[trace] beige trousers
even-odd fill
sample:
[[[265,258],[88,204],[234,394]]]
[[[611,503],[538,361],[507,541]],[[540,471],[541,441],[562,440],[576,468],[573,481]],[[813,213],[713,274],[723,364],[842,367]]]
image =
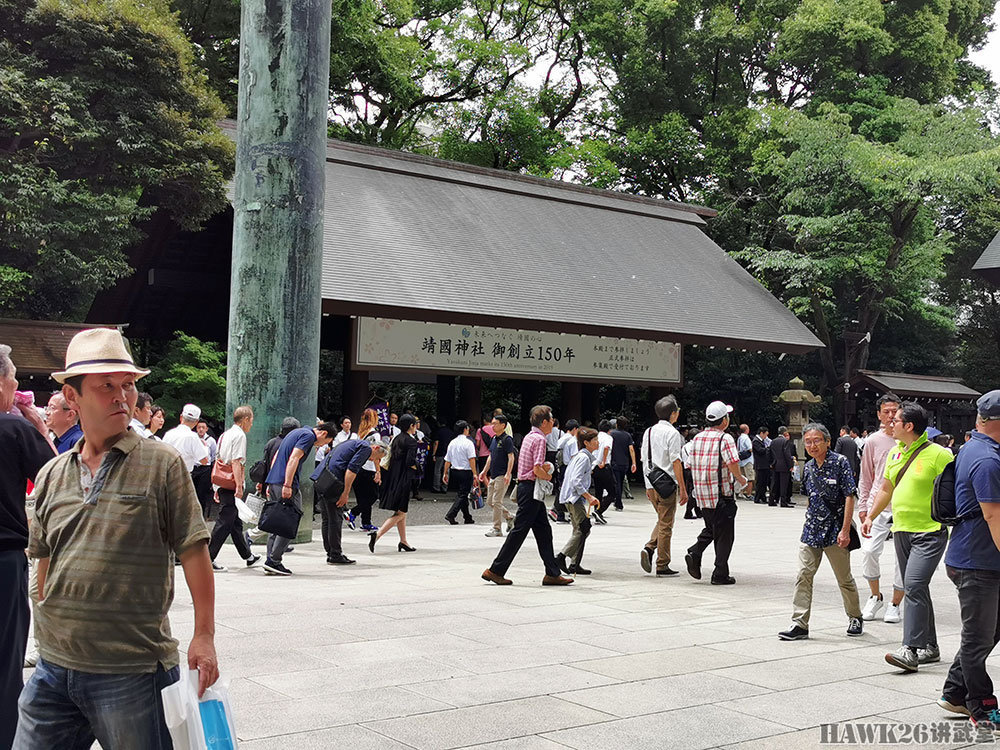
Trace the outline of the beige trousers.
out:
[[[656,558],[656,570],[663,570],[668,567],[671,559],[670,547],[677,506],[677,491],[667,498],[662,498],[654,489],[650,489],[653,496],[651,502],[657,514],[657,521],[650,538],[645,546],[651,550],[655,548],[657,553]]]
[[[849,617],[861,618],[861,611],[857,586],[851,572],[850,561],[850,554],[847,550],[836,545],[820,548],[815,548],[801,543],[799,553],[800,567],[795,586],[793,600],[793,624],[808,630],[811,609],[814,577],[819,567],[824,553],[828,559],[839,584],[845,611]]]
[[[514,516],[504,507],[503,502],[504,495],[507,488],[507,481],[505,477],[501,476],[490,480],[487,489],[487,502],[493,510],[493,525],[494,529],[500,531],[503,520],[509,520]]]

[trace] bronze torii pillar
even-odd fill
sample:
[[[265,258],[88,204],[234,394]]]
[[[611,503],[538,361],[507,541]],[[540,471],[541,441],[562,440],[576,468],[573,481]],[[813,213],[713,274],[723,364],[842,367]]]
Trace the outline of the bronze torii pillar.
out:
[[[227,409],[230,415],[237,405],[247,403],[255,409],[255,423],[248,437],[248,467],[261,456],[264,443],[277,433],[283,417],[293,415],[305,426],[312,426],[317,416],[326,141],[329,94],[331,0],[242,0],[233,241],[227,382]],[[305,507],[302,530],[311,530],[311,508]],[[302,470],[305,479],[312,459],[306,458]],[[307,488],[302,499],[312,498]]]

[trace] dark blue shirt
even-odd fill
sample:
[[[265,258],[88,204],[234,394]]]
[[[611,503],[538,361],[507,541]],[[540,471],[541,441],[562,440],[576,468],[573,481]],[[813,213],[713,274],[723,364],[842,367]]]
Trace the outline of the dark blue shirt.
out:
[[[58,453],[61,454],[70,450],[83,435],[82,429],[80,428],[79,424],[75,424],[60,437],[53,440]]]
[[[822,467],[818,467],[814,458],[805,465],[803,485],[808,501],[801,541],[805,545],[816,548],[822,548],[837,545],[837,537],[843,526],[846,498],[857,493],[854,476],[847,458],[829,450]]]
[[[343,442],[330,452],[318,466],[310,477],[314,482],[318,479],[324,467],[328,468],[339,480],[344,480],[347,469],[357,474],[361,470],[370,457],[372,452],[371,444],[368,440],[352,439]]]
[[[511,436],[502,433],[501,435],[493,438],[490,447],[490,478],[495,479],[506,475],[509,461],[508,456],[515,452],[514,442]],[[512,470],[512,474],[517,471],[516,462]]]
[[[285,474],[292,451],[298,447],[307,457],[316,441],[316,436],[312,428],[304,427],[292,431],[283,439],[278,449],[266,479],[266,484],[284,485],[285,481]],[[300,484],[298,475],[304,461],[300,461],[291,485],[294,489]]]
[[[961,516],[976,512],[979,508],[979,503],[1000,503],[1000,444],[979,431],[972,433],[971,438],[960,450],[956,459],[955,474],[956,512]],[[962,520],[954,526],[945,559],[946,565],[956,568],[981,570],[1000,571],[1000,551],[996,547],[985,519],[980,515]]]

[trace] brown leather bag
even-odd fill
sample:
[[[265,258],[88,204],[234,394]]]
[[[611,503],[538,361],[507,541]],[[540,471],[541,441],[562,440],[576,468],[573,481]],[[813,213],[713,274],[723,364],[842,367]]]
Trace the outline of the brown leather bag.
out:
[[[211,480],[212,484],[217,486],[221,489],[235,491],[236,487],[236,483],[232,465],[224,463],[217,459],[213,465],[211,473]]]

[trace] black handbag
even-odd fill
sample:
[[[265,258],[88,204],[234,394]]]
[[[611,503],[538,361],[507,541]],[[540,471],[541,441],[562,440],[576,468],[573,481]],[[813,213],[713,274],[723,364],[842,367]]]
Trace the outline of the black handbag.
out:
[[[289,539],[293,539],[297,536],[300,521],[303,513],[291,500],[284,500],[278,501],[270,500],[265,503],[258,524],[259,530]]]
[[[249,478],[256,484],[264,484],[268,471],[268,467],[263,459],[256,462],[250,469],[248,473]]]
[[[659,496],[664,499],[668,498],[676,492],[677,488],[677,484],[675,480],[668,472],[661,468],[652,464],[651,455],[652,427],[647,432],[646,449],[647,447],[645,463],[647,467],[651,467],[647,472],[647,477]]]
[[[345,483],[330,470],[328,464],[324,461],[322,469],[318,477],[313,484],[314,490],[323,500],[332,500],[339,499],[345,488]]]

